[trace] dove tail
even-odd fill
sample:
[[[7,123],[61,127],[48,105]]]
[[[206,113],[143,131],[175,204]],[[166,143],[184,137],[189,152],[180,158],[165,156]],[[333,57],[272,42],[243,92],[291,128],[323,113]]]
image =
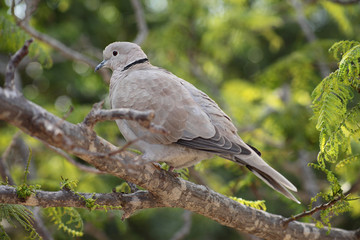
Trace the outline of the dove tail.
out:
[[[268,174],[256,168],[249,165],[246,165],[247,168],[258,177],[262,180],[268,185],[275,190],[279,192],[288,198],[300,204],[300,201],[297,200],[293,194],[289,192],[287,188],[280,182],[276,179]]]

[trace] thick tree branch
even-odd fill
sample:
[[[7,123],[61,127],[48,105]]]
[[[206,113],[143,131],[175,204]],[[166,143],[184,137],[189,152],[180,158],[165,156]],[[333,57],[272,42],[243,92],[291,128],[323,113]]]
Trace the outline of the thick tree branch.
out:
[[[163,207],[164,205],[154,200],[154,197],[147,191],[139,191],[130,194],[116,193],[98,193],[94,194],[90,193],[75,193],[71,191],[62,190],[54,192],[55,191],[42,191],[38,190],[27,199],[25,200],[18,198],[14,187],[2,185],[0,188],[0,203],[13,204],[18,204],[28,206],[38,206],[43,208],[54,207],[65,207],[88,208],[86,205],[85,199],[96,199],[95,204],[97,209],[105,209],[105,207],[113,207],[133,212],[142,209]]]
[[[141,186],[149,191],[149,205],[159,207],[177,207],[201,214],[226,226],[266,239],[359,239],[359,235],[354,231],[332,228],[330,234],[327,234],[328,228],[318,229],[312,224],[303,223],[295,221],[290,222],[287,227],[283,227],[284,217],[272,214],[245,206],[207,188],[176,177],[172,174],[148,164],[133,165],[134,159],[140,159],[134,153],[123,151],[115,155],[108,154],[118,148],[99,137],[83,124],[74,125],[48,112],[39,106],[27,100],[18,91],[0,88],[0,119],[12,124],[26,133],[51,145],[81,158],[98,169]],[[122,207],[125,211],[124,218],[129,217],[136,208],[141,203],[132,197],[129,209]],[[40,204],[36,197],[33,201],[31,197],[24,203]],[[51,205],[56,203],[56,199],[43,204]],[[0,200],[4,197],[0,192]],[[41,195],[40,191],[35,196]],[[4,196],[9,193],[5,191]],[[13,195],[10,199],[14,199]]]
[[[32,136],[79,157],[103,171],[136,184],[150,191],[157,203],[165,207],[180,207],[201,214],[229,227],[267,239],[282,238],[287,235],[293,239],[317,239],[320,235],[322,239],[356,239],[355,232],[332,228],[330,234],[326,234],[327,228],[319,229],[312,224],[296,222],[290,222],[287,228],[282,227],[283,217],[247,207],[207,188],[175,177],[162,170],[155,168],[152,164],[128,166],[126,162],[131,163],[136,156],[130,152],[122,152],[114,156],[108,156],[108,153],[114,151],[116,147],[98,136],[93,137],[80,125],[74,125],[57,117],[12,91],[0,88],[0,119],[8,122]],[[63,121],[61,127],[57,126],[59,121]]]

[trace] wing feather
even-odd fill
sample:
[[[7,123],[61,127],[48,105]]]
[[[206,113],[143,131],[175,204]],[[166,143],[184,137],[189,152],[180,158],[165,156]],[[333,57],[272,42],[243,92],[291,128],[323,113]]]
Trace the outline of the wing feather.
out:
[[[121,94],[114,94],[110,93],[111,104],[113,108],[131,108],[137,110],[154,110],[155,116],[152,123],[159,125],[167,130],[170,134],[164,135],[152,133],[141,127],[136,122],[126,121],[129,127],[137,137],[141,137],[149,143],[166,144],[174,143],[183,137],[189,139],[199,137],[209,138],[215,135],[215,129],[209,117],[195,101],[187,90],[179,81],[177,77],[165,71],[160,71],[156,68],[151,68],[142,70],[130,71],[117,83],[116,87],[112,87],[113,91],[121,91]]]

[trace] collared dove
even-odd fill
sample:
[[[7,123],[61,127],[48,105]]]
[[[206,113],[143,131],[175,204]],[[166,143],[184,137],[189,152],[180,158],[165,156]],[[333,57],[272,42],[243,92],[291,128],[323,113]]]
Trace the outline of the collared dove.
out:
[[[297,191],[296,187],[283,176],[267,164],[261,157],[259,151],[244,142],[237,134],[237,130],[230,119],[209,96],[186,81],[161,68],[151,65],[146,55],[138,45],[128,42],[114,42],[107,46],[103,52],[104,60],[96,67],[95,72],[103,67],[108,67],[113,71],[110,83],[109,95],[111,108],[129,108],[137,110],[153,110],[155,114],[153,123],[164,128],[169,134],[155,133],[144,128],[135,121],[121,120],[116,121],[121,132],[127,141],[138,140],[132,145],[143,153],[142,157],[143,161],[156,162],[161,161],[176,169],[188,167],[216,155],[245,166],[258,177],[271,187],[296,202],[300,203],[288,190]]]

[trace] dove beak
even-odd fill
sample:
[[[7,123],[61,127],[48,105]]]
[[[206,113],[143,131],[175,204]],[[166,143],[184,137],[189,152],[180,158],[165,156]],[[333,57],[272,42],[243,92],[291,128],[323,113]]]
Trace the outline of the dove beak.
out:
[[[102,68],[103,66],[104,68],[105,63],[106,65],[107,60],[104,60],[98,64],[95,69],[95,72]]]

